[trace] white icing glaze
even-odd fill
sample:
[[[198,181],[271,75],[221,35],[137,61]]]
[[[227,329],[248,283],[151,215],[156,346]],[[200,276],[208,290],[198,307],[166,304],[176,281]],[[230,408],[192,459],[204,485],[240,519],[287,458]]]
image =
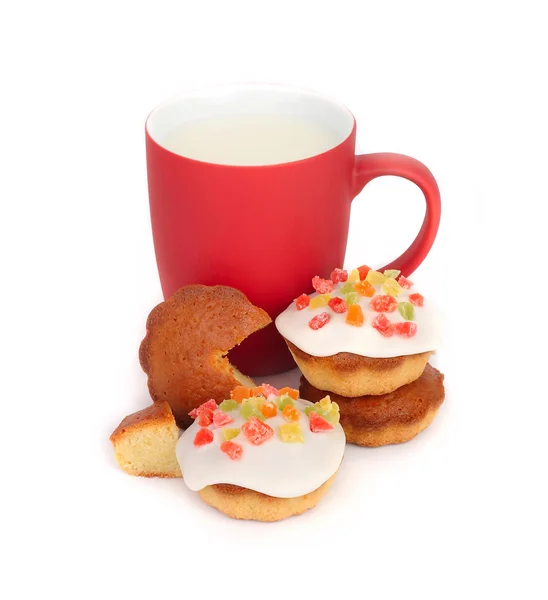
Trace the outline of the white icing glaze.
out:
[[[200,427],[195,421],[181,436],[177,444],[176,453],[186,485],[193,491],[198,491],[209,485],[222,483],[235,485],[280,498],[290,498],[300,496],[316,490],[336,472],[343,458],[346,441],[342,427],[338,424],[330,431],[314,433],[309,430],[309,417],[302,412],[305,406],[312,403],[298,399],[296,406],[300,414],[300,423],[305,443],[283,443],[278,434],[278,426],[287,422],[280,415],[267,419],[266,423],[274,429],[274,435],[260,446],[254,446],[247,440],[242,432],[231,441],[241,444],[244,449],[241,458],[234,461],[219,449],[222,442],[222,428],[215,429],[212,424],[208,428],[214,432],[214,442],[201,447],[194,446],[193,441]],[[229,412],[235,421],[224,427],[241,427],[245,421],[239,414],[239,410]]]
[[[313,356],[322,357],[344,352],[375,358],[384,358],[409,355],[435,350],[439,347],[441,336],[441,318],[426,295],[423,308],[415,306],[415,317],[414,321],[417,325],[417,333],[411,338],[406,338],[396,335],[386,338],[370,325],[378,313],[369,307],[371,297],[360,297],[360,304],[364,313],[365,321],[363,327],[356,327],[345,323],[346,313],[340,314],[336,313],[327,306],[314,309],[307,307],[298,312],[294,302],[276,318],[275,323],[278,330],[284,337],[303,351]],[[312,317],[325,311],[330,315],[330,320],[323,328],[316,330],[311,329],[308,324]],[[396,298],[398,302],[409,301],[409,294],[420,293],[414,284],[411,289],[404,289],[402,294]],[[397,309],[391,313],[384,313],[392,323],[405,322]],[[332,296],[345,297],[339,290],[344,283],[335,285]],[[380,286],[376,286],[377,294],[384,294]],[[319,293],[313,293],[309,297],[314,298]]]

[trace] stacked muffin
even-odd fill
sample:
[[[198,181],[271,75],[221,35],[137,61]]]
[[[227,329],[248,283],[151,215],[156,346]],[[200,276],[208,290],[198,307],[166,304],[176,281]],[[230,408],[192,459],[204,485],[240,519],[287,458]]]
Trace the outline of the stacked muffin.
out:
[[[417,292],[413,283],[396,270],[374,271],[365,265],[349,272],[336,268],[329,279],[314,277],[311,283],[316,293],[300,295],[275,321],[302,373],[300,396],[313,402],[323,397],[327,391],[340,408],[340,421],[349,442],[364,446],[378,446],[408,441],[431,424],[444,398],[443,375],[427,362],[441,341],[439,317],[430,302]]]

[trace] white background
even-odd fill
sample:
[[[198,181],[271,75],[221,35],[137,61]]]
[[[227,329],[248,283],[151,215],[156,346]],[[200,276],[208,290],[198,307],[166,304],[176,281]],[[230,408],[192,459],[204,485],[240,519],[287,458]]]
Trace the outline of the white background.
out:
[[[547,226],[547,36],[540,2],[258,2],[58,2],[3,2],[0,14],[0,173],[2,289],[1,361],[3,410],[0,443],[3,476],[0,597],[5,598],[316,598],[546,598],[546,452]],[[434,362],[446,375],[447,399],[432,427],[408,444],[372,450],[349,447],[334,488],[314,511],[273,525],[232,521],[206,506],[179,481],[131,478],[116,467],[108,437],[121,418],[150,402],[136,356],[148,311],[161,299],[149,224],[143,129],[147,112],[168,96],[202,84],[235,81],[281,82],[319,90],[343,101],[357,116],[359,150],[404,152],[426,162],[438,179],[443,201],[442,223],[434,249],[413,279],[444,308],[447,320],[444,342]],[[424,210],[421,195],[411,183],[387,178],[371,183],[354,203],[347,264],[379,264],[405,248],[418,229]]]

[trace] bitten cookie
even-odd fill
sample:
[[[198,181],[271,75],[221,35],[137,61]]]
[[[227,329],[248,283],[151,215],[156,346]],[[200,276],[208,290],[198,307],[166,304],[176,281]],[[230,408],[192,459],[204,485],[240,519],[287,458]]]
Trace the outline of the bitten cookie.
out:
[[[181,435],[176,451],[186,485],[198,493],[205,502],[232,518],[265,521],[275,521],[299,514],[315,506],[331,485],[342,460],[345,446],[345,435],[339,423],[338,407],[326,397],[315,404],[299,399],[297,390],[286,388],[278,390],[267,384],[251,389],[240,386],[234,390],[230,398],[218,404],[212,399],[191,412],[195,422]]]
[[[252,381],[231,365],[226,357],[227,352],[254,332],[268,325],[272,321],[265,311],[253,305],[241,291],[225,286],[188,285],[184,287],[153,309],[147,320],[145,337],[140,346],[139,356],[141,365],[148,377],[148,386],[153,401],[166,400],[170,405],[178,425],[184,428],[192,423],[188,412],[210,398],[220,401],[229,396],[230,390],[240,383],[253,386]]]
[[[335,269],[328,280],[315,276],[311,282],[316,292],[310,295],[303,294],[276,318],[276,324],[303,375],[314,387],[346,397],[386,394],[419,378],[422,374],[432,352],[437,349],[440,339],[440,325],[438,315],[428,301],[414,289],[414,284],[394,270],[381,273],[363,266],[348,273],[341,269]]]

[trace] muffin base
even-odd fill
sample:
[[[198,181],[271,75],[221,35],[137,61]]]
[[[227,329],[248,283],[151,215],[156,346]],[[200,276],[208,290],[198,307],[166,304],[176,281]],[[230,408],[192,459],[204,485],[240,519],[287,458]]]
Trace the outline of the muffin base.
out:
[[[359,397],[367,395],[380,395],[389,393],[418,379],[422,375],[432,351],[405,356],[386,358],[371,358],[349,353],[340,353],[324,357],[315,357],[301,350],[286,339],[287,345],[294,359],[307,381],[316,388],[334,393],[347,398]]]
[[[229,484],[216,484],[207,486],[198,492],[202,499],[208,504],[231,518],[267,522],[278,521],[292,516],[301,514],[314,507],[328,490],[335,479],[336,472],[330,478],[314,491],[304,495],[292,498],[281,498],[269,496],[249,489]]]
[[[444,376],[437,370],[428,364],[420,378],[413,382],[385,395],[375,396],[364,396],[356,398],[347,398],[331,393],[330,398],[340,406],[340,423],[344,430],[348,443],[371,447],[402,443],[410,440],[430,425],[444,400],[445,393],[443,384]],[[325,391],[317,389],[302,376],[300,387],[300,396],[315,403],[326,395]]]

